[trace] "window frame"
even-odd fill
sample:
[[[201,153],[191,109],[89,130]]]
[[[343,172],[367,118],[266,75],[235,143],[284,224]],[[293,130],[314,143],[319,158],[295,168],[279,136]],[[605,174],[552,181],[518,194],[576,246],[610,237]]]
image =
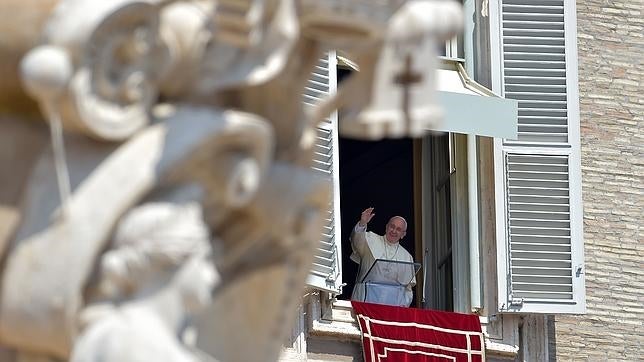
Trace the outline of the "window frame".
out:
[[[318,155],[323,159],[328,158],[331,164],[328,170],[322,170],[329,173],[332,190],[332,199],[330,203],[330,213],[332,220],[328,220],[326,228],[330,228],[332,242],[326,249],[323,242],[315,255],[316,260],[329,260],[323,256],[328,253],[331,257],[330,265],[325,266],[331,269],[330,273],[324,275],[315,268],[316,261],[307,278],[307,286],[333,293],[342,294],[342,257],[341,238],[340,201],[339,175],[338,130],[338,112],[334,111],[329,117],[327,121],[318,126],[319,132],[328,133],[330,145],[326,153]],[[333,94],[337,91],[337,69],[338,61],[336,51],[331,50],[326,54],[327,62],[326,74],[328,87],[326,96]],[[315,91],[316,85],[309,83],[312,87],[307,87],[305,93],[311,88],[310,95],[321,100],[324,92]],[[327,146],[315,144],[323,148]],[[314,160],[318,158],[316,153]]]

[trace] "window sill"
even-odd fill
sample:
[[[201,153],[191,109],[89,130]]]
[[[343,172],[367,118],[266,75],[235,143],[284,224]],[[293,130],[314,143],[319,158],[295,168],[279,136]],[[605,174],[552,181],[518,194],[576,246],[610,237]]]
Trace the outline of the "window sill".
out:
[[[314,296],[311,299],[309,307],[309,333],[311,336],[332,338],[337,340],[359,342],[361,341],[361,333],[356,320],[353,310],[349,301],[338,301],[324,300],[326,295]]]
[[[313,295],[310,301],[309,308],[309,335],[317,337],[323,337],[341,341],[361,342],[361,333],[354,314],[350,301],[339,300],[335,301],[328,300],[326,295]],[[491,356],[505,358],[515,358],[518,353],[518,346],[504,343],[497,340],[490,339],[484,331],[485,337],[486,355]],[[480,317],[482,326],[487,323],[487,317]]]
[[[518,356],[519,347],[517,346],[493,341],[486,336],[485,338],[486,356],[489,357],[511,358],[513,359]]]

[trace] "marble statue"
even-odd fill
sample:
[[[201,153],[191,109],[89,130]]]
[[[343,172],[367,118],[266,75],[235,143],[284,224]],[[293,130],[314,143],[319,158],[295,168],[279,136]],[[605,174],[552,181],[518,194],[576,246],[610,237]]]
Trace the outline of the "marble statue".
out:
[[[115,228],[113,248],[104,253],[99,264],[101,278],[97,285],[101,298],[81,312],[84,327],[75,342],[70,361],[199,361],[199,355],[195,355],[176,338],[186,326],[191,317],[211,302],[212,291],[218,282],[218,276],[212,263],[209,232],[197,203],[167,203],[151,202],[135,208],[127,213]]]
[[[340,131],[347,136],[368,139],[421,135],[442,118],[432,96],[436,43],[454,36],[463,22],[457,2],[434,0],[217,0],[62,0],[44,2],[30,10],[12,1],[2,5],[33,13],[34,22],[6,21],[28,43],[4,49],[13,56],[0,66],[10,70],[6,86],[1,84],[0,115],[10,102],[18,114],[28,114],[12,100],[25,96],[16,87],[21,87],[35,101],[50,130],[51,146],[39,152],[21,190],[15,221],[7,232],[0,231],[0,352],[17,361],[210,361],[271,361],[277,359],[309,269],[331,194],[328,180],[311,170],[315,127],[333,111],[342,111]],[[319,57],[332,48],[348,53],[360,69],[334,93],[311,109],[301,106],[301,93]]]

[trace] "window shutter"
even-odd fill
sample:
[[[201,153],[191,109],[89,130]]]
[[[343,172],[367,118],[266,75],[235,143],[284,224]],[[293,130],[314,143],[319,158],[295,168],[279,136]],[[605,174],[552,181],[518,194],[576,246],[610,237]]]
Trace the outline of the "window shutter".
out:
[[[338,145],[337,122],[337,112],[328,117],[318,128],[312,167],[330,178],[333,184],[333,195],[328,210],[326,221],[307,282],[310,286],[337,294],[341,293],[342,278],[341,273],[341,245],[338,237],[340,224],[339,203]],[[321,58],[314,70],[303,95],[305,105],[312,106],[320,100],[336,90],[336,57],[335,52],[329,52],[326,57]]]
[[[497,0],[490,14],[492,49],[498,49],[498,53],[492,53],[493,89],[518,102],[518,140],[495,139],[495,167],[499,293],[499,310],[505,312],[540,313],[585,313],[581,188],[580,146],[577,71],[576,22],[574,1],[562,0]]]

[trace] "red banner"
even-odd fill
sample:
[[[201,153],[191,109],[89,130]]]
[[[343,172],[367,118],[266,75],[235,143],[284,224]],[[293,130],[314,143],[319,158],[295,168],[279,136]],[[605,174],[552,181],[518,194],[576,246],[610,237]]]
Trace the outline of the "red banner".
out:
[[[409,308],[405,308],[352,301],[362,334],[364,358],[368,362],[378,362],[393,361],[400,362],[459,361],[477,362],[485,360],[485,352],[484,337],[482,333],[479,318],[475,315]]]

